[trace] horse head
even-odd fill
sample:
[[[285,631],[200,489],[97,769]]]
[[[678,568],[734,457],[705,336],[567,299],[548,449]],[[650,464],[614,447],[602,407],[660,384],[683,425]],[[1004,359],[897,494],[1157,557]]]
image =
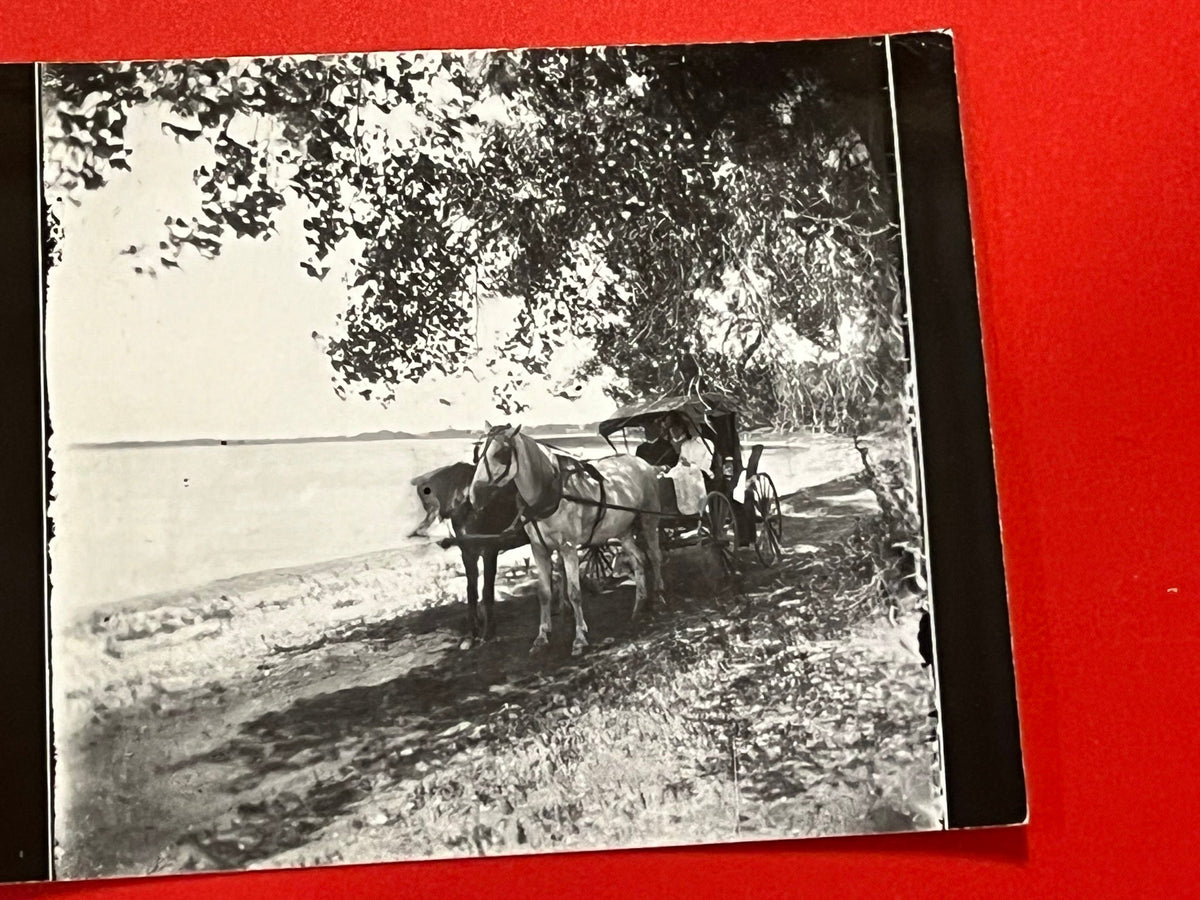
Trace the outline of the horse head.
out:
[[[470,500],[477,507],[481,507],[489,493],[512,482],[517,474],[518,446],[521,426],[489,426],[476,453],[476,464],[470,486]]]
[[[474,469],[472,465],[464,463],[455,463],[412,478],[411,483],[416,489],[419,500],[425,512],[425,518],[408,537],[426,537],[430,527],[438,521],[449,519],[468,503],[468,494]]]

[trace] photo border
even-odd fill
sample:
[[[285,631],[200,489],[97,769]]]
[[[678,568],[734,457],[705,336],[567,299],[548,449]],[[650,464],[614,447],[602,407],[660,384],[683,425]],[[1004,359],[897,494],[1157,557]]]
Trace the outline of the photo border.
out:
[[[904,238],[904,268],[913,336],[919,417],[920,451],[930,574],[933,641],[938,688],[948,828],[1020,824],[1027,821],[1027,806],[986,384],[976,277],[952,36],[945,31],[887,36],[899,158],[896,165]]]
[[[6,646],[0,656],[0,684],[4,684],[4,776],[0,783],[0,881],[33,881],[51,878],[51,752],[49,710],[49,650],[47,600],[47,428],[44,392],[40,225],[41,168],[35,64],[4,64],[0,66],[0,120],[5,140],[0,141],[0,275],[7,294],[0,306],[0,333],[6,337],[0,399],[7,416],[0,434],[1,472],[0,505],[5,511],[4,538],[0,543],[0,569],[5,575],[3,618]]]

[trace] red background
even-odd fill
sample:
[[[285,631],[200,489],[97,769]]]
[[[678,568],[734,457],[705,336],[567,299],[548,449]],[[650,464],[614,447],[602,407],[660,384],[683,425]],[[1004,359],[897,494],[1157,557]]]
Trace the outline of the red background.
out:
[[[0,18],[2,60],[163,57],[417,48],[787,39],[952,27],[956,45],[1031,811],[1027,829],[392,865],[0,889],[0,898],[46,896],[117,898],[399,896],[687,896],[1097,894],[1182,895],[1196,892],[1200,797],[1200,561],[1198,376],[1200,225],[1200,17],[1191,2],[875,0],[819,4],[682,0],[538,0],[521,5],[490,0],[351,0],[333,5],[304,0],[183,2],[6,0]]]

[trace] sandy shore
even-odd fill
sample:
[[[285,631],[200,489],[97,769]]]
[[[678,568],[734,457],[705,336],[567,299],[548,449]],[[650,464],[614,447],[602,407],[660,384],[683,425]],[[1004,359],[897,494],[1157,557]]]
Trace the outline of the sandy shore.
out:
[[[313,644],[326,634],[460,601],[464,591],[463,570],[457,552],[438,547],[433,539],[416,539],[397,549],[299,567],[248,574],[212,583],[196,589],[134,599],[99,610],[56,630],[54,649],[54,681],[56,724],[59,736],[69,735],[91,708],[114,709],[138,701],[194,688],[198,684],[235,678],[272,654]],[[511,580],[527,572],[528,556],[516,551],[505,556],[497,590],[503,597]]]

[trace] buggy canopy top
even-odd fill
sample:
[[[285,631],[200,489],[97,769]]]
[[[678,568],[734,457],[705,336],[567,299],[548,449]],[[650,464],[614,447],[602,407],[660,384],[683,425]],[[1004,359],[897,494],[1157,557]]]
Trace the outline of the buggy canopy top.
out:
[[[652,401],[644,401],[619,408],[610,417],[599,424],[599,433],[606,438],[617,431],[632,427],[639,427],[671,413],[678,413],[685,416],[700,430],[714,417],[735,415],[737,403],[726,395],[710,392],[697,395],[663,397]]]

